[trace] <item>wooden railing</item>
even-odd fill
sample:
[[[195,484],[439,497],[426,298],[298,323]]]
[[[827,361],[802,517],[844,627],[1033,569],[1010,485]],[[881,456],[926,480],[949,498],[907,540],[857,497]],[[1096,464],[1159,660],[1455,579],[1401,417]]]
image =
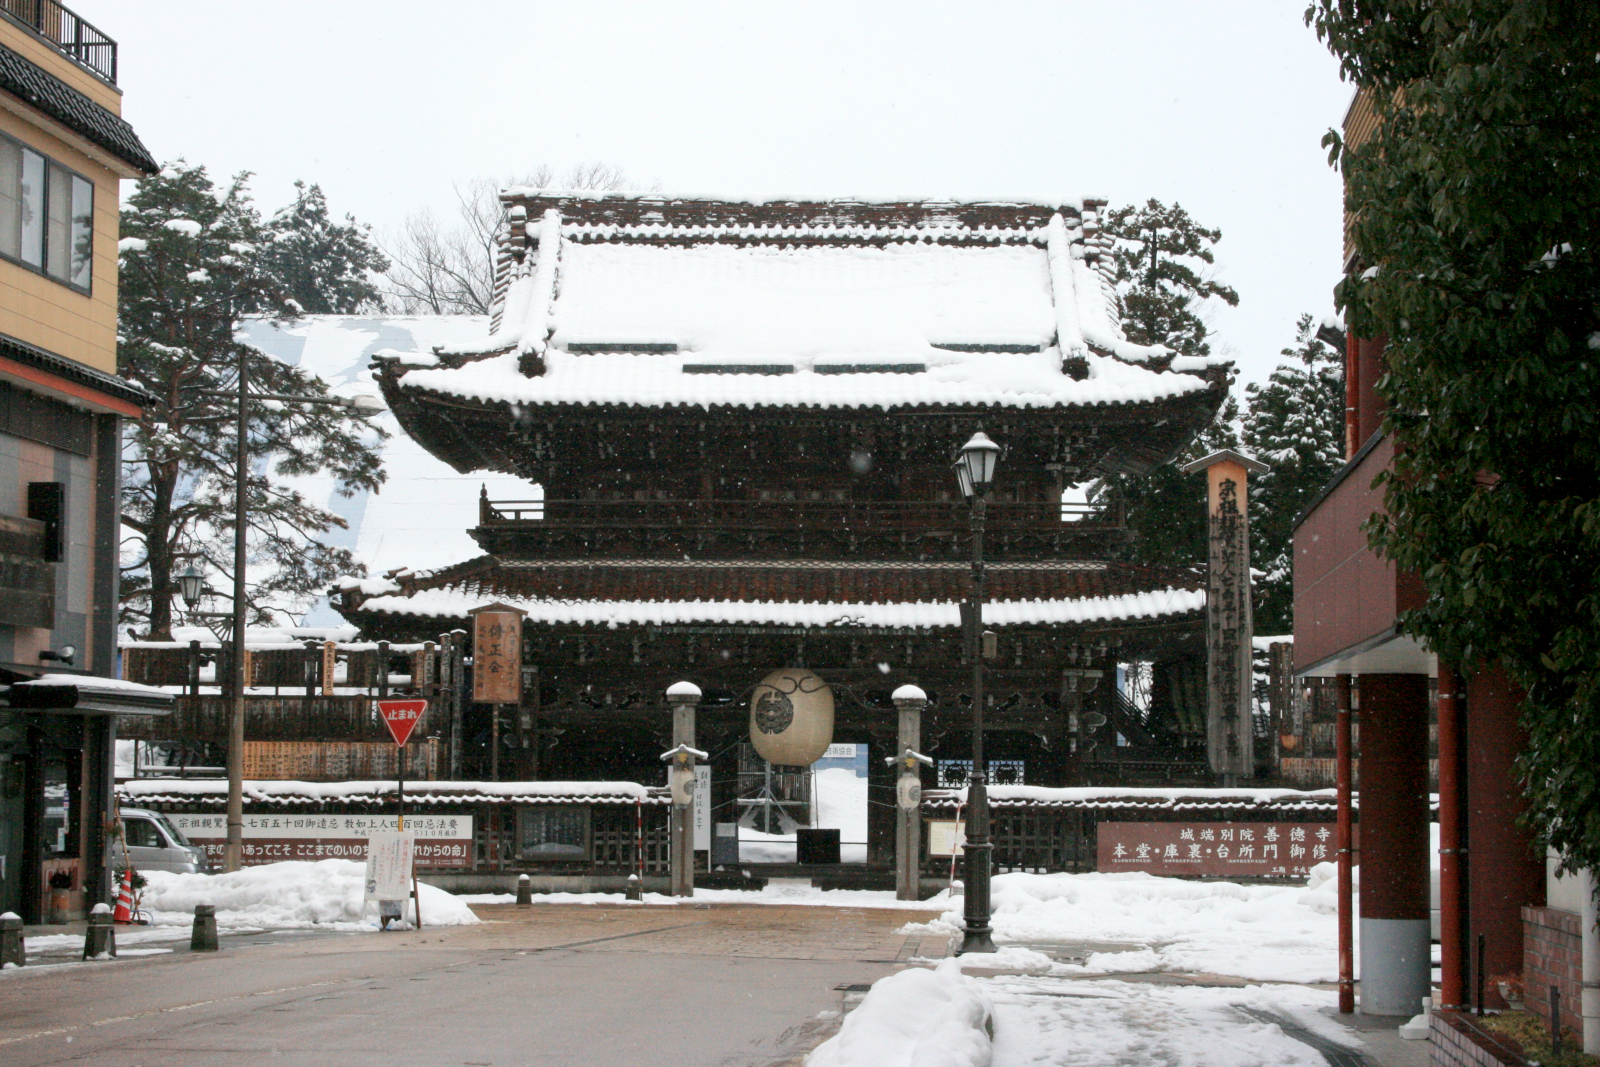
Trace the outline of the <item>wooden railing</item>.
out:
[[[729,530],[855,529],[861,531],[948,529],[965,531],[968,527],[968,506],[963,502],[914,501],[762,500],[582,500],[492,501],[481,498],[479,523],[482,528],[541,525],[595,528],[699,528]],[[986,512],[991,529],[1020,529],[1060,531],[1074,523],[1092,523],[1098,527],[1121,526],[1121,509],[1111,504],[999,501],[990,503]]]

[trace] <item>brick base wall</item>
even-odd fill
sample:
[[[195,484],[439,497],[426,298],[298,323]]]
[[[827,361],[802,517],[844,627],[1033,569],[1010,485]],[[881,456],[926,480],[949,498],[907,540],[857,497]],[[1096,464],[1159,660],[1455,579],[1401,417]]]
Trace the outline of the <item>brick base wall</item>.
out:
[[[1524,959],[1523,974],[1526,1008],[1548,1020],[1550,1012],[1550,990],[1553,985],[1560,991],[1562,1007],[1562,1023],[1577,1033],[1582,1033],[1581,1005],[1580,1001],[1582,966],[1581,916],[1575,913],[1553,908],[1524,906],[1521,910],[1524,935]]]
[[[1430,1067],[1526,1067],[1527,1063],[1509,1044],[1475,1026],[1469,1016],[1452,1012],[1435,1011],[1430,1018]]]

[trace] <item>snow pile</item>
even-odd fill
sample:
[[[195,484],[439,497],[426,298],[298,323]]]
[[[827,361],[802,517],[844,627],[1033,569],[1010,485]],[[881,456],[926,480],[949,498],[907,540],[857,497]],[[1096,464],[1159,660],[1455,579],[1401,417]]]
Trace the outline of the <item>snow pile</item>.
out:
[[[997,941],[1010,943],[1117,942],[1139,946],[1125,951],[1091,952],[1085,969],[1100,973],[1163,971],[1217,973],[1264,981],[1313,982],[1337,980],[1336,917],[1302,901],[1306,887],[1189,881],[1130,872],[1071,874],[1002,874],[993,879],[993,923]],[[933,923],[908,926],[907,932],[954,933],[961,928],[959,904]]]
[[[815,1049],[804,1062],[809,1067],[988,1067],[992,1063],[993,1005],[978,983],[962,974],[958,963],[951,958],[932,970],[910,969],[877,981],[858,1008],[846,1018],[839,1033]]]
[[[286,861],[245,868],[236,872],[218,875],[148,872],[141,905],[158,925],[191,923],[196,904],[214,904],[219,927],[232,930],[301,928],[328,925],[336,929],[374,929],[376,910],[364,901],[365,864],[351,860],[331,859],[316,861]],[[419,885],[424,926],[472,925],[479,921],[467,905],[445,891],[426,885]],[[406,913],[409,922],[413,912],[408,902]]]
[[[1100,1067],[1144,1067],[1149,1064],[1182,1064],[1186,1067],[1325,1067],[1327,1061],[1318,1050],[1288,1034],[1281,1023],[1309,1030],[1340,1045],[1360,1045],[1354,1035],[1320,1013],[1335,1006],[1336,993],[1291,986],[1228,988],[1166,986],[1108,981],[1090,983],[1045,979],[1014,978],[985,981],[995,1007],[994,1067],[1051,1064],[1090,1064]]]

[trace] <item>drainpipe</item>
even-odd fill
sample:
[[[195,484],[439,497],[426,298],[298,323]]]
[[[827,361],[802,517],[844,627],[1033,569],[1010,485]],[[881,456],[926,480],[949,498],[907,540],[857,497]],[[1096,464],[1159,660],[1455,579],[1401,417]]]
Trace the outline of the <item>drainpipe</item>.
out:
[[[1465,1011],[1467,1006],[1465,978],[1463,904],[1464,845],[1462,831],[1461,780],[1461,727],[1459,678],[1452,664],[1440,660],[1438,664],[1438,742],[1440,807],[1439,874],[1441,937],[1441,1006],[1448,1011]]]
[[[1355,860],[1352,829],[1352,752],[1351,707],[1352,679],[1350,674],[1341,674],[1336,677],[1336,718],[1337,870],[1339,1012],[1348,1015],[1355,1011],[1352,866]]]
[[[1600,911],[1597,907],[1596,893],[1600,888],[1600,872],[1592,868],[1582,873],[1579,886],[1582,897],[1581,923],[1582,969],[1581,1011],[1583,1027],[1583,1050],[1590,1055],[1600,1055]]]

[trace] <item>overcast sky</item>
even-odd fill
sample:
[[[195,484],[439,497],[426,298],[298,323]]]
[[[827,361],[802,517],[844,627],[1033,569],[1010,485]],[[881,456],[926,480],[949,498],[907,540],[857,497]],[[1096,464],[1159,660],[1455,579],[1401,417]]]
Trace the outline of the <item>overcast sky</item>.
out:
[[[1292,0],[1083,3],[930,2],[779,3],[423,2],[416,0],[140,0],[70,0],[76,11],[118,41],[124,113],[157,159],[186,158],[220,175],[251,169],[257,201],[268,212],[289,200],[295,178],[321,184],[333,208],[389,232],[422,207],[451,212],[455,182],[599,160],[616,165],[638,184],[675,195],[838,197],[1109,198],[1114,205],[1154,198],[1180,203],[1203,224],[1223,230],[1216,273],[1242,295],[1239,309],[1216,309],[1214,348],[1238,360],[1246,380],[1271,372],[1300,312],[1328,313],[1339,266],[1340,190],[1319,138],[1341,120],[1351,94]]]

